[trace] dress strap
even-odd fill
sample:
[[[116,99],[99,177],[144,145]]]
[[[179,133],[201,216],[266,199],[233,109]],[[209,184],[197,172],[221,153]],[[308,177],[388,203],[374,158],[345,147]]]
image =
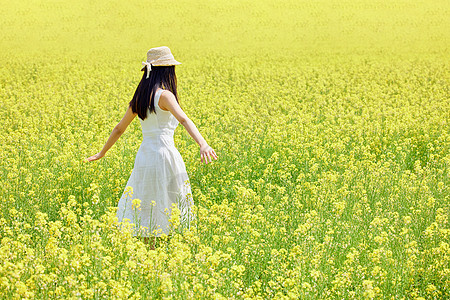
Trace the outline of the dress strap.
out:
[[[156,106],[159,110],[163,111],[159,106],[159,104],[158,106],[159,100],[161,95],[164,90],[162,89],[160,90],[159,91],[155,93],[154,102],[155,108],[156,110]]]

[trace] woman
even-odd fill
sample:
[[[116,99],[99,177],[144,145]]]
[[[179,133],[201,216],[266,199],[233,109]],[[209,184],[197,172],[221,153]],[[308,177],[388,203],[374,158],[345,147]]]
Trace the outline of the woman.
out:
[[[118,205],[117,215],[119,222],[125,222],[127,218],[131,223],[135,224],[134,236],[140,233],[144,238],[146,244],[150,235],[158,237],[162,234],[168,235],[170,231],[169,215],[173,203],[177,203],[180,210],[180,222],[188,226],[193,217],[190,210],[193,203],[189,180],[183,159],[174,145],[173,133],[180,122],[200,147],[201,162],[207,163],[218,158],[215,152],[207,143],[194,124],[187,116],[179,105],[177,91],[177,81],[175,73],[175,65],[182,64],[175,60],[168,47],[163,46],[150,49],[147,53],[147,61],[143,63],[142,71],[145,71],[125,114],[121,121],[116,125],[102,150],[98,153],[88,158],[87,161],[93,161],[102,158],[110,148],[125,131],[127,127],[137,115],[140,119],[143,136],[143,140],[135,158],[134,167]],[[135,199],[141,200],[140,206]]]

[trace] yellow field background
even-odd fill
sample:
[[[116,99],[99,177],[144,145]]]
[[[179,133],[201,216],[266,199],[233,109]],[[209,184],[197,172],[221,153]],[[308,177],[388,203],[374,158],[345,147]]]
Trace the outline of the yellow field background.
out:
[[[1,4],[0,26],[0,122],[0,298],[5,299],[446,299],[450,298],[449,162],[450,6],[449,1],[233,1],[18,1]],[[141,67],[149,48],[167,45],[181,65],[176,67],[181,106],[220,158],[211,164],[201,165],[198,146],[180,124],[175,133],[175,144],[184,159],[191,183],[197,219],[190,230],[182,230],[175,207],[171,219],[173,234],[154,250],[131,235],[131,230],[119,231],[115,225],[115,208],[128,180],[142,137],[139,121],[135,120],[102,160],[86,164],[82,160],[100,151],[114,126],[120,121],[142,76]]]

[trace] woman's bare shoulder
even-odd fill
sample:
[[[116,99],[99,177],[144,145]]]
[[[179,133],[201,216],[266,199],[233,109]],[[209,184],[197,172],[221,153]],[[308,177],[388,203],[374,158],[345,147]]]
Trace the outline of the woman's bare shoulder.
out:
[[[170,90],[162,89],[161,96],[164,97],[169,98],[174,97],[174,95]]]
[[[169,90],[162,90],[161,94],[160,95],[159,104],[160,108],[166,111],[169,111],[168,107],[171,103],[172,101],[177,102],[175,97],[173,93]]]

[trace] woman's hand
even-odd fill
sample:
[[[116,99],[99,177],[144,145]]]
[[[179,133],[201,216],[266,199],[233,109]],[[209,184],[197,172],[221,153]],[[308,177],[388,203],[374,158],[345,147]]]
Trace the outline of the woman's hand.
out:
[[[201,162],[205,162],[206,165],[208,163],[208,159],[209,157],[209,162],[212,162],[212,157],[216,159],[216,161],[218,157],[213,149],[207,144],[206,144],[202,146],[201,145],[200,150]]]
[[[86,159],[85,162],[88,162],[97,160],[105,156],[103,155],[105,154],[103,154],[100,152]]]

